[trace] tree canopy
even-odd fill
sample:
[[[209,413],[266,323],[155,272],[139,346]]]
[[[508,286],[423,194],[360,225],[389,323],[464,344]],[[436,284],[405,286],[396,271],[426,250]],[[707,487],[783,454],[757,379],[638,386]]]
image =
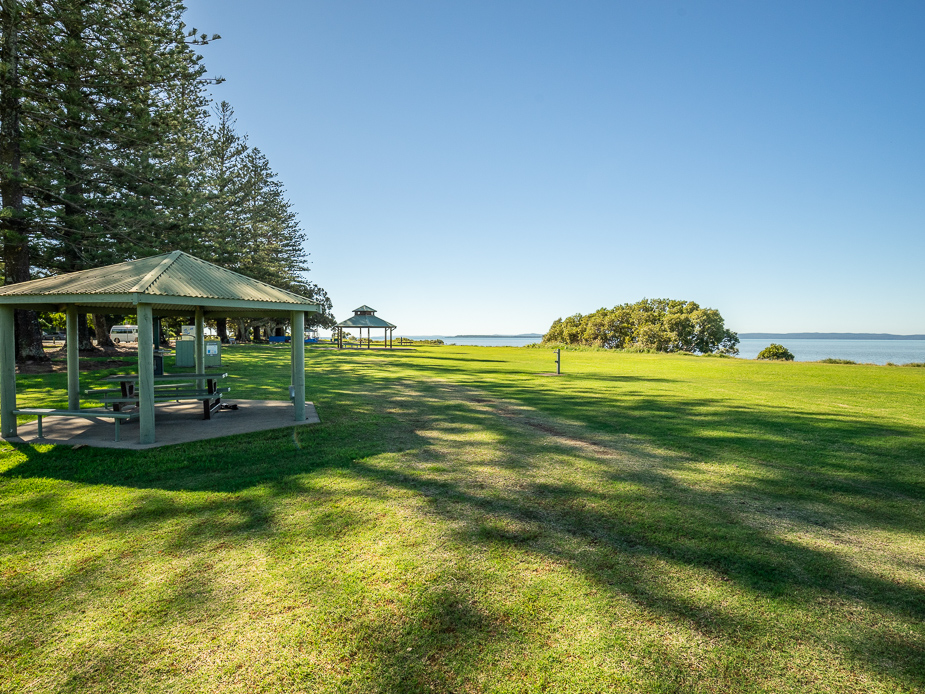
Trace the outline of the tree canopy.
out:
[[[181,0],[3,0],[0,4],[0,228],[3,246],[3,279],[6,285],[50,274],[80,270],[178,249],[250,276],[307,295],[324,308],[318,324],[334,324],[326,292],[307,280],[308,262],[305,234],[282,185],[267,158],[234,131],[233,109],[225,101],[210,111],[209,87],[223,80],[208,77],[197,48],[221,37],[185,27]],[[17,353],[20,358],[44,358],[36,314],[17,311]]]
[[[766,347],[755,357],[760,360],[794,361],[795,357],[787,348],[780,344],[776,343],[772,343],[767,347]]]
[[[586,315],[578,314],[555,320],[543,338],[543,343],[594,346],[615,349],[635,349],[665,352],[680,352],[737,354],[739,339],[736,333],[727,329],[718,310],[701,307],[696,302],[665,299],[644,299],[633,304],[621,304],[610,309],[604,308]]]

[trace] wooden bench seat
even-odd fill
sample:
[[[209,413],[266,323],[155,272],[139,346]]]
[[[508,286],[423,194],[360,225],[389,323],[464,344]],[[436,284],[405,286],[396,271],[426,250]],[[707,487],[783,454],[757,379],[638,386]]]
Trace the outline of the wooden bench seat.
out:
[[[84,395],[97,395],[111,393],[121,393],[121,388],[105,388],[103,389],[90,389],[84,390]]]
[[[89,395],[103,395],[115,393],[116,394],[121,394],[123,390],[119,387],[114,387],[112,388],[88,389],[84,391],[84,394]],[[184,384],[156,384],[153,386],[155,390],[164,389],[188,388],[191,386],[188,383]]]
[[[37,416],[38,420],[37,424],[38,438],[43,438],[43,417],[53,416],[58,417],[77,417],[89,419],[114,419],[115,428],[114,441],[120,441],[120,430],[119,426],[121,421],[127,421],[138,416],[138,412],[116,412],[105,410],[84,409],[78,410],[64,410],[41,408],[24,408],[13,411],[15,415],[32,415]]]
[[[163,390],[155,391],[154,402],[179,402],[185,400],[197,400],[203,402],[204,419],[210,419],[212,413],[221,408],[221,396],[231,391],[230,387],[217,388],[211,393],[206,390],[191,388],[184,386],[173,390]],[[137,407],[139,400],[137,393],[128,397],[120,395],[100,398],[101,402],[119,407],[129,405]]]

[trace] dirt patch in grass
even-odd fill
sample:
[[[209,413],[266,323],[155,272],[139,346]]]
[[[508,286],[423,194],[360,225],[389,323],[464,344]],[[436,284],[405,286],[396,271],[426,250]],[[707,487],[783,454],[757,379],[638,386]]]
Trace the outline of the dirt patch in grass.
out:
[[[91,371],[120,368],[133,363],[137,356],[137,348],[117,347],[113,349],[85,352],[80,352],[80,371]],[[54,350],[46,350],[46,354],[51,360],[47,362],[29,362],[17,364],[16,371],[20,374],[35,374],[58,373],[67,371],[67,361],[65,347]]]

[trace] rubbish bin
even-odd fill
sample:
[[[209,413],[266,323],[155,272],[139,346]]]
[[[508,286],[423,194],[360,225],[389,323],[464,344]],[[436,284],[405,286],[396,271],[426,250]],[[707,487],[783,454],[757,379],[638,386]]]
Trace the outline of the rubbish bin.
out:
[[[195,340],[185,339],[176,340],[175,351],[175,366],[178,368],[193,368],[195,365]]]
[[[176,342],[175,363],[176,367],[181,368],[195,368],[195,340],[185,339],[181,339]],[[204,368],[215,367],[221,367],[221,342],[217,340],[206,340],[205,345]]]
[[[221,367],[221,342],[217,340],[210,340],[205,342],[205,357],[204,364],[205,368],[214,367]]]

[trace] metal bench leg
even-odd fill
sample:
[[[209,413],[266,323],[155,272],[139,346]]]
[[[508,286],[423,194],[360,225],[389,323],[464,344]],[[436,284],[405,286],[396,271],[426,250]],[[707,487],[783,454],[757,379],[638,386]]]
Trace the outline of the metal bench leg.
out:
[[[37,432],[38,430],[38,438],[44,438],[43,433],[43,429],[42,422],[43,418],[42,415],[38,415]]]
[[[115,419],[115,428],[114,441],[119,443],[120,439],[120,419],[116,418],[118,419]]]

